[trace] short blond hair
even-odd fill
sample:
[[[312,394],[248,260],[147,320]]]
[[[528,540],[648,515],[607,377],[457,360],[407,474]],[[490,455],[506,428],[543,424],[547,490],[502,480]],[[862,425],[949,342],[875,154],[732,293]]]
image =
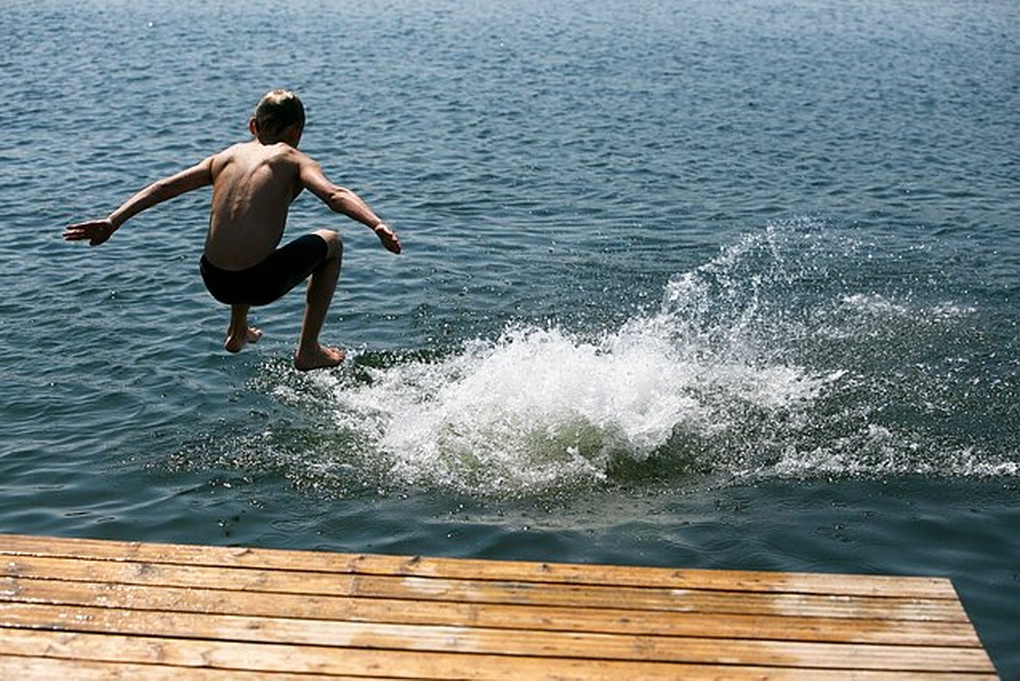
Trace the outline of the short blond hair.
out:
[[[301,100],[292,91],[284,89],[275,89],[268,92],[261,98],[256,107],[252,118],[257,134],[261,137],[276,138],[287,128],[296,124],[299,130],[303,130],[305,123],[305,112]]]

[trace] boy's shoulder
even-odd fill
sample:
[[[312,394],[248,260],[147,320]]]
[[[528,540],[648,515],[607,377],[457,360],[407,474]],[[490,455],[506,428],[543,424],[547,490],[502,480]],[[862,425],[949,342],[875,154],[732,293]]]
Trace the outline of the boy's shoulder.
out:
[[[220,165],[235,162],[239,162],[244,165],[249,164],[257,165],[266,163],[291,165],[298,167],[313,160],[307,154],[285,143],[263,144],[255,140],[247,142],[240,142],[226,148],[210,157],[211,162]]]

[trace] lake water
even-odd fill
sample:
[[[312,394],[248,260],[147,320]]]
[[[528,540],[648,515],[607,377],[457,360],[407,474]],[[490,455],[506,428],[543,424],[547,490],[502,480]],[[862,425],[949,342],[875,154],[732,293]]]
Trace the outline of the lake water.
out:
[[[346,551],[694,567],[949,576],[1004,680],[1020,676],[1020,153],[1020,5],[1009,0],[861,2],[640,0],[269,2],[13,0],[0,18],[3,109],[0,340],[0,532]],[[262,92],[281,85],[304,98],[310,120],[302,144],[335,181],[355,189],[399,230],[406,253],[386,254],[372,234],[305,196],[293,206],[288,238],[325,225],[343,231],[345,272],[322,338],[348,346],[353,358],[343,368],[305,375],[289,367],[304,300],[299,291],[254,315],[266,338],[237,357],[221,350],[227,310],[208,297],[197,274],[209,196],[200,191],[137,217],[98,250],[60,240],[64,223],[106,214],[137,189],[246,136],[247,117]]]

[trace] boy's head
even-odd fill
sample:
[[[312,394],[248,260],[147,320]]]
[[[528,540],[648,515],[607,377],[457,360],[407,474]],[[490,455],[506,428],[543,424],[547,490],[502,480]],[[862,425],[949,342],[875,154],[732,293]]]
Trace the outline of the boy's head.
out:
[[[249,126],[252,133],[263,143],[273,143],[286,140],[282,138],[295,133],[299,139],[305,123],[305,114],[302,102],[294,93],[288,90],[276,89],[265,94],[259,102],[251,119]],[[293,127],[292,131],[287,130]]]

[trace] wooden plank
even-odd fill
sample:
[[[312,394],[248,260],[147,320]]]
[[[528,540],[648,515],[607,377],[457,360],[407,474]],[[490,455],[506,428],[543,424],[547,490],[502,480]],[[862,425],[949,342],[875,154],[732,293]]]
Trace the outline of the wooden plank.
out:
[[[35,659],[145,666],[156,665],[177,671],[177,680],[188,678],[198,669],[219,670],[231,673],[249,673],[256,667],[263,674],[289,674],[333,676],[367,678],[464,679],[483,681],[505,681],[509,679],[557,679],[563,681],[616,681],[626,678],[648,681],[718,679],[737,681],[748,679],[788,679],[802,681],[870,680],[927,679],[982,681],[995,679],[986,673],[967,674],[951,671],[918,672],[914,671],[857,671],[850,675],[846,670],[806,669],[728,665],[724,667],[686,664],[634,663],[603,659],[570,659],[564,661],[542,658],[389,651],[383,656],[369,650],[347,649],[340,655],[332,654],[329,649],[291,645],[257,645],[233,642],[222,642],[212,645],[205,641],[83,634],[64,635],[55,640],[51,633],[0,630],[0,649],[13,661]]]
[[[0,536],[0,672],[24,660],[39,678],[93,678],[242,678],[254,681],[290,674],[311,678],[617,679],[621,678],[995,678],[994,671],[948,579],[685,570],[336,554]]]
[[[7,558],[2,564],[4,576],[21,579],[40,578],[123,584],[156,584],[178,587],[303,594],[335,595],[416,600],[504,604],[537,604],[579,608],[623,607],[643,611],[736,614],[768,614],[780,616],[820,616],[873,619],[968,622],[959,600],[788,593],[628,587],[608,585],[587,586],[571,584],[525,583],[510,581],[340,574],[332,575],[320,572],[284,571],[163,564],[32,557]]]
[[[916,621],[907,628],[880,618],[852,620],[848,618],[776,616],[752,614],[732,615],[693,612],[678,618],[674,613],[649,611],[639,613],[621,608],[575,608],[556,606],[490,605],[456,602],[438,602],[322,595],[311,596],[278,592],[271,599],[260,593],[208,589],[199,594],[193,589],[171,587],[3,578],[0,582],[0,601],[170,611],[218,614],[368,622],[447,625],[632,634],[653,633],[666,635],[738,638],[761,638],[764,632],[775,639],[965,647],[981,646],[973,630],[956,622]]]
[[[478,653],[561,658],[594,658],[756,666],[817,667],[840,669],[893,669],[927,671],[951,669],[967,672],[986,671],[987,659],[981,649],[868,644],[864,645],[788,641],[602,634],[574,632],[487,629],[483,628],[326,621],[316,621],[312,627],[304,620],[97,608],[0,603],[0,617],[8,627],[40,628],[53,631],[107,633],[159,637],[209,639],[258,643],[284,643],[364,649]]]
[[[0,678],[21,681],[52,681],[59,679],[78,681],[183,681],[224,681],[225,677],[232,681],[365,681],[365,676],[314,675],[236,670],[208,669],[193,667],[187,668],[147,664],[132,664],[119,661],[113,662],[96,662],[79,659],[60,659],[36,657],[19,657],[0,654]]]
[[[750,592],[780,592],[932,598],[958,600],[950,581],[943,578],[845,575],[684,569],[527,562],[331,553],[326,552],[160,544],[61,538],[59,547],[49,538],[5,534],[0,539],[0,555],[73,556],[103,560],[168,564],[246,567],[288,571],[300,566],[300,571],[339,574],[363,574],[509,580],[524,582],[734,590]]]

